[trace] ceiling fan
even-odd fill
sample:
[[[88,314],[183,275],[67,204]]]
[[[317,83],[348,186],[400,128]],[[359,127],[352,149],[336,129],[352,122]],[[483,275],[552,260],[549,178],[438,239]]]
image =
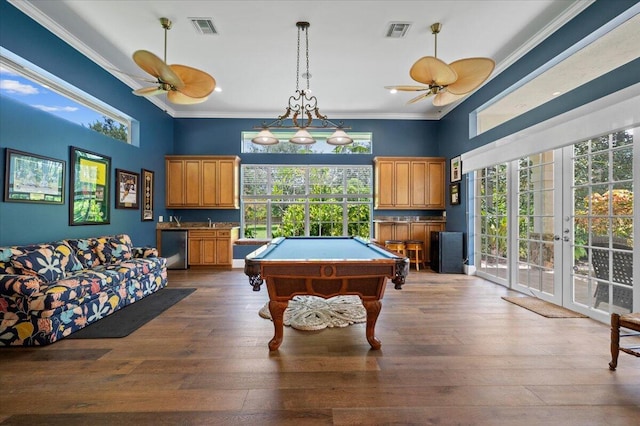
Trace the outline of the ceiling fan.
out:
[[[480,86],[489,76],[495,67],[495,63],[492,59],[480,57],[461,59],[448,64],[437,58],[437,35],[442,27],[442,23],[433,23],[430,28],[435,37],[435,49],[434,56],[426,56],[419,59],[413,64],[410,70],[410,75],[412,79],[427,86],[400,85],[396,86],[385,86],[386,89],[401,91],[421,91],[425,92],[409,100],[408,104],[417,102],[430,96],[435,95],[432,103],[436,106],[443,106],[462,98]]]
[[[185,65],[174,64],[166,65],[167,31],[171,28],[172,22],[167,18],[160,18],[161,24],[165,31],[164,56],[164,61],[151,52],[144,50],[138,50],[133,53],[133,59],[140,68],[155,78],[156,86],[137,89],[132,92],[139,96],[151,96],[166,93],[169,101],[176,104],[195,104],[205,102],[216,86],[215,78],[202,71]]]

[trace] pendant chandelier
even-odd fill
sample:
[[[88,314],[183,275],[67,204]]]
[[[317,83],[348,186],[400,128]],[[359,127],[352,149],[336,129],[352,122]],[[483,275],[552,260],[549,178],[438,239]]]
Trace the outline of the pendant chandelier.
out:
[[[272,134],[271,129],[298,129],[289,142],[301,145],[309,145],[317,142],[307,129],[336,130],[326,141],[330,145],[345,145],[350,144],[354,141],[344,130],[349,128],[331,121],[319,111],[317,98],[310,94],[309,49],[308,34],[309,22],[297,22],[296,27],[298,28],[297,49],[296,90],[295,95],[290,96],[285,112],[271,123],[264,123],[260,126],[255,126],[254,129],[261,129],[257,136],[252,139],[253,143],[261,145],[275,145],[280,141]],[[301,33],[305,33],[306,72],[301,75],[306,81],[306,89],[300,89],[300,45]],[[314,120],[319,124],[314,124]]]

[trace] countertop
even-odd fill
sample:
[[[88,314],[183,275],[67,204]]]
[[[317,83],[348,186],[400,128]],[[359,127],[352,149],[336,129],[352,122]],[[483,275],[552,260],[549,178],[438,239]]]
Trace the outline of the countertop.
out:
[[[177,229],[182,229],[186,230],[195,229],[230,229],[239,227],[239,224],[234,222],[212,222],[211,226],[209,226],[208,222],[182,222],[179,227],[175,222],[160,222],[156,224],[156,229],[160,230]]]
[[[373,220],[374,223],[400,223],[423,222],[446,222],[446,216],[376,216]]]

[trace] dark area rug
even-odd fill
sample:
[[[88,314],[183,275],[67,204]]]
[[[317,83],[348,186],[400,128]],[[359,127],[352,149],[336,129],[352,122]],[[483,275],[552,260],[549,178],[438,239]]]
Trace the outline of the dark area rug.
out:
[[[128,335],[189,295],[195,291],[195,288],[164,288],[132,304],[127,306],[104,318],[66,337],[68,339],[122,338]]]
[[[507,297],[505,296],[501,298],[545,317],[550,318],[587,318],[587,316],[557,305],[548,302],[538,298],[526,296],[514,297]]]

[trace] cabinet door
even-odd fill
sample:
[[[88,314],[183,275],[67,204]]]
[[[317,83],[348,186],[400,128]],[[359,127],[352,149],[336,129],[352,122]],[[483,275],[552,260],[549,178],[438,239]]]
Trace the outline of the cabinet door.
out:
[[[411,175],[410,177],[411,163],[408,161],[395,161],[395,177],[393,185],[394,191],[394,206],[397,208],[407,208],[411,207]]]
[[[414,208],[426,208],[428,204],[428,185],[429,183],[427,173],[428,162],[424,161],[411,161],[411,185],[410,189],[411,193],[411,206]]]
[[[229,238],[217,238],[215,243],[216,263],[218,265],[232,265],[231,250],[231,243]]]
[[[394,235],[393,239],[397,240],[404,241],[411,239],[410,234],[410,224],[408,223],[398,223],[394,224]]]
[[[390,223],[375,223],[375,238],[379,245],[384,246],[386,240],[394,240],[393,234],[394,228],[394,224]]]
[[[427,177],[428,187],[428,198],[426,201],[428,207],[444,209],[445,207],[445,174],[444,176],[445,166],[443,162],[429,162],[428,165]]]
[[[202,206],[214,207],[217,206],[218,180],[217,176],[218,170],[218,161],[214,160],[202,160],[201,186],[202,188]]]
[[[216,254],[216,238],[202,238],[202,264],[209,265],[214,265],[217,263]]]
[[[377,185],[375,197],[376,201],[375,206],[377,208],[394,208],[394,163],[391,161],[378,161],[376,169],[376,181]]]
[[[198,160],[185,160],[184,163],[184,206],[199,206],[201,201],[201,162]]]
[[[188,261],[189,265],[198,265],[202,264],[201,257],[202,253],[201,246],[202,238],[188,238]]]
[[[166,160],[166,207],[178,207],[184,205],[184,162],[181,160]]]
[[[219,176],[217,189],[219,197],[217,201],[220,207],[226,207],[235,208],[239,207],[237,194],[238,192],[236,185],[238,184],[236,176],[237,176],[237,168],[235,160],[219,160]]]

